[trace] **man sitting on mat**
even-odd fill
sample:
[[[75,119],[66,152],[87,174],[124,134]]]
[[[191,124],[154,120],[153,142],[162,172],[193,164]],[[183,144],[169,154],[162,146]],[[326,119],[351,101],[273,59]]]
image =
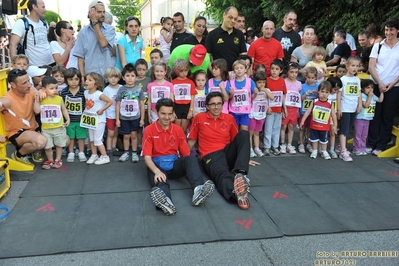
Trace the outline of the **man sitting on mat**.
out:
[[[174,114],[174,104],[172,100],[168,98],[161,98],[156,104],[156,111],[159,118],[156,122],[150,125],[145,128],[142,143],[143,154],[145,163],[147,167],[148,178],[152,187],[150,194],[152,200],[157,208],[161,209],[167,215],[174,215],[176,212],[176,208],[171,200],[171,194],[168,179],[175,179],[186,176],[194,192],[192,199],[192,206],[198,206],[206,201],[206,199],[212,195],[215,186],[212,181],[208,180],[205,183],[196,157],[191,155],[186,141],[186,137],[181,127],[175,125],[172,121]]]
[[[234,118],[231,114],[222,114],[223,98],[221,92],[211,92],[206,97],[205,105],[208,111],[206,112],[197,114],[193,119],[190,131],[188,143],[190,151],[198,140],[199,144],[199,149],[205,171],[214,182],[220,194],[228,201],[236,201],[241,209],[247,210],[251,205],[248,198],[249,184],[246,174],[248,173],[250,153],[249,135],[248,131],[243,130],[239,132]]]

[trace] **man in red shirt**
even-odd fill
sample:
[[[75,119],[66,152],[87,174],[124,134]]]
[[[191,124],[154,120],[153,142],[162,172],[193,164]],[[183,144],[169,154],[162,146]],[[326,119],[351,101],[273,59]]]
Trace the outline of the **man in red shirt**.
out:
[[[176,212],[176,208],[171,200],[171,194],[168,179],[175,179],[186,176],[191,185],[194,190],[192,201],[192,206],[198,206],[205,202],[206,199],[212,195],[215,186],[211,180],[204,182],[198,163],[197,158],[191,155],[186,141],[186,137],[181,127],[175,125],[172,121],[174,110],[174,104],[172,100],[168,98],[161,98],[156,104],[156,109],[159,119],[145,129],[142,143],[144,160],[147,167],[148,178],[152,187],[150,194],[152,200],[157,208],[162,209],[166,215],[174,215]]]
[[[223,98],[221,92],[212,92],[207,95],[205,104],[208,112],[201,113],[197,114],[193,120],[190,131],[188,143],[190,150],[194,147],[197,140],[199,144],[199,149],[205,171],[215,183],[220,194],[228,201],[236,201],[241,209],[248,209],[250,206],[248,195],[249,179],[245,176],[248,172],[250,154],[249,135],[248,131],[238,131],[237,125],[233,116],[229,114],[222,114]]]

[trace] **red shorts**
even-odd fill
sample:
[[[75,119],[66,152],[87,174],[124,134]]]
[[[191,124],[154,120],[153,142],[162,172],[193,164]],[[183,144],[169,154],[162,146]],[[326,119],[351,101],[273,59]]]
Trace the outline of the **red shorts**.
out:
[[[257,120],[254,118],[250,118],[249,126],[248,130],[251,131],[261,132],[263,128],[264,122],[265,124],[265,119]]]
[[[282,119],[282,125],[293,124],[291,125],[296,125],[298,122],[298,112],[299,108],[295,107],[287,107],[287,111],[288,113],[286,118]]]
[[[116,126],[116,119],[112,119],[106,118],[106,126],[108,130],[114,131]]]
[[[307,116],[309,117],[304,121],[303,129],[304,127],[304,129],[309,128],[310,124],[310,122],[311,116]],[[303,115],[300,115],[299,119],[299,123],[302,121]]]

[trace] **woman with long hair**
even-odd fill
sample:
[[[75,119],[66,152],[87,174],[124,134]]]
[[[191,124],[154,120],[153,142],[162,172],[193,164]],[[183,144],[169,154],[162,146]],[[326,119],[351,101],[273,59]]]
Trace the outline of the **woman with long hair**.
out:
[[[54,28],[50,26],[48,34],[48,40],[50,44],[52,55],[57,65],[61,65],[65,67],[67,66],[70,57],[71,51],[75,43],[75,39],[74,35],[75,31],[68,21],[59,21]]]

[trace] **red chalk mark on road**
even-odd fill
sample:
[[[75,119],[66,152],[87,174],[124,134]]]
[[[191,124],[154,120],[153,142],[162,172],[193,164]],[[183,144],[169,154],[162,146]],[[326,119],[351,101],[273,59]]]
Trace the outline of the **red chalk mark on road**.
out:
[[[396,176],[394,177],[399,177],[399,173],[396,171],[394,172],[386,172],[386,174]]]
[[[250,220],[235,220],[235,222],[241,225],[245,225],[243,226],[247,229],[250,229],[251,224],[253,223],[253,219],[248,219]]]
[[[37,209],[36,208],[36,212],[44,211],[45,213],[47,210],[51,211],[55,211],[55,208],[50,204],[52,203],[47,203],[47,204]]]
[[[273,196],[273,198],[287,198],[289,197],[285,194],[280,193],[277,191],[276,190]]]
[[[65,166],[61,166],[60,168],[54,170],[57,171],[68,171],[68,170]]]

